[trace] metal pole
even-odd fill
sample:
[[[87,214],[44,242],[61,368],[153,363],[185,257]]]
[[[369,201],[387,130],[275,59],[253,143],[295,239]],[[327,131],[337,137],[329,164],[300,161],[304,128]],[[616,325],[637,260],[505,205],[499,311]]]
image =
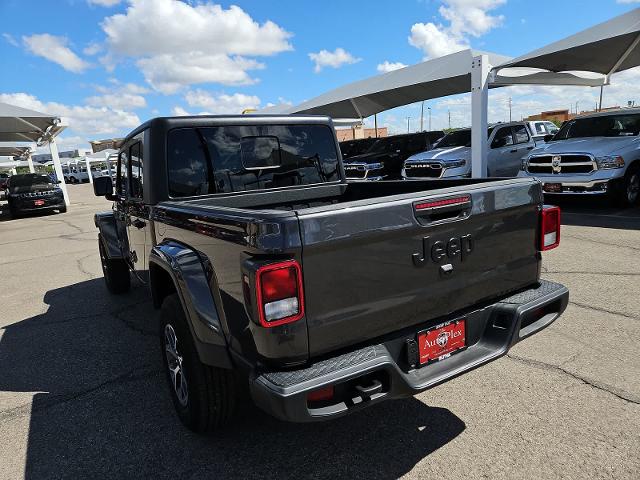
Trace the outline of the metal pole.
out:
[[[449,109],[448,112],[448,128],[451,129],[451,114]]]
[[[512,99],[510,96],[508,100],[509,110],[509,122],[513,121],[512,120]]]
[[[431,118],[431,107],[428,107],[429,121],[429,131],[433,130],[432,129]]]
[[[473,58],[471,73],[472,115],[471,144],[471,150],[472,178],[482,178],[487,176],[487,166],[486,155],[487,149],[488,111],[488,80],[490,71],[490,67],[487,55],[480,55]]]
[[[410,118],[412,118],[408,116],[407,119],[407,133],[409,133],[410,129]]]
[[[602,110],[602,105],[603,93],[603,89],[604,85],[601,85],[600,89],[599,104],[598,111],[601,112]]]
[[[374,122],[375,134],[375,138],[378,138],[378,133],[377,118],[377,114],[374,114]]]
[[[88,156],[85,155],[85,162],[88,176],[90,184],[93,184],[92,172],[91,171],[90,164]]]
[[[422,101],[421,104],[421,109],[420,126],[420,131],[424,131],[423,126],[424,108],[424,101]]]
[[[53,137],[49,142],[49,146],[52,159],[54,163],[54,168],[56,175],[58,181],[60,181],[60,186],[63,192],[64,201],[66,206],[70,205],[69,197],[66,184],[64,180],[64,176],[62,171],[57,145]]]
[[[27,160],[30,173],[35,173],[34,165],[33,162],[32,158],[31,153],[28,153],[27,156]]]

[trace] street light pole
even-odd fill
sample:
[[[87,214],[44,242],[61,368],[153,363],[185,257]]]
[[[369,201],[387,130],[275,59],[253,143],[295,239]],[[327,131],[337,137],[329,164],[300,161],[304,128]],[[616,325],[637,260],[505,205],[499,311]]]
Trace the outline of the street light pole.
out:
[[[513,121],[512,120],[512,99],[510,96],[508,100],[509,110],[509,122]]]
[[[410,118],[412,117],[408,116],[407,119],[407,133],[411,132],[410,131]]]
[[[431,107],[428,107],[429,121],[429,130],[430,132],[432,128],[431,119]]]

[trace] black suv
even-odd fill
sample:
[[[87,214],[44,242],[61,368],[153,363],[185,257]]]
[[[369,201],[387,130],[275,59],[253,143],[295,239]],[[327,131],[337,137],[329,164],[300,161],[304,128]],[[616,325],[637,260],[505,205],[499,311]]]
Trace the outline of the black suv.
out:
[[[444,136],[444,131],[432,131],[390,136],[378,139],[362,154],[349,157],[344,163],[345,174],[348,180],[402,180],[401,174],[404,162],[409,157],[418,153],[430,150],[435,142]]]
[[[57,210],[61,213],[66,212],[66,206],[61,188],[46,174],[41,174],[31,173],[14,175],[9,178],[6,188],[6,197],[11,216],[15,218],[24,213],[43,210]]]

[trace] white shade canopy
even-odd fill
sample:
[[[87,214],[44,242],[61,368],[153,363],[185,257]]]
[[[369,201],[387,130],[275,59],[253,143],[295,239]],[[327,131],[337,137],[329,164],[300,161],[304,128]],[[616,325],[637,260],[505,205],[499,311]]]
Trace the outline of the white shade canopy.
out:
[[[4,103],[0,103],[0,142],[34,142],[41,145],[61,132],[65,127],[58,116],[43,113]]]
[[[11,146],[0,145],[0,157],[26,157],[30,153],[31,149],[27,146],[17,146],[9,145]]]
[[[635,9],[629,12],[599,24],[511,60],[503,63],[499,68],[514,67],[526,67],[537,68],[553,72],[579,71],[594,72],[607,75],[640,65],[640,48],[638,48],[638,40],[640,33],[640,9]]]

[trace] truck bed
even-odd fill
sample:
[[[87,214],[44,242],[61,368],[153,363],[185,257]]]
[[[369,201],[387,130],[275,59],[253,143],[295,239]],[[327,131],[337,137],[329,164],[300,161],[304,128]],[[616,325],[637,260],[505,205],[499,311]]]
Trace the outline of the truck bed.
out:
[[[454,314],[536,284],[539,280],[540,254],[536,247],[538,213],[542,203],[541,184],[531,179],[456,179],[418,182],[350,183],[255,193],[203,197],[163,202],[154,209],[157,240],[175,239],[197,248],[211,262],[224,316],[233,316],[233,322],[227,322],[232,348],[244,356],[295,364],[343,348],[370,342],[389,333],[410,327],[423,328],[444,316]],[[295,259],[302,265],[305,297],[305,320],[288,326],[284,336],[263,333],[248,316],[238,264],[255,259],[284,257]],[[453,209],[418,209],[420,205],[436,205],[458,199],[469,201]]]

